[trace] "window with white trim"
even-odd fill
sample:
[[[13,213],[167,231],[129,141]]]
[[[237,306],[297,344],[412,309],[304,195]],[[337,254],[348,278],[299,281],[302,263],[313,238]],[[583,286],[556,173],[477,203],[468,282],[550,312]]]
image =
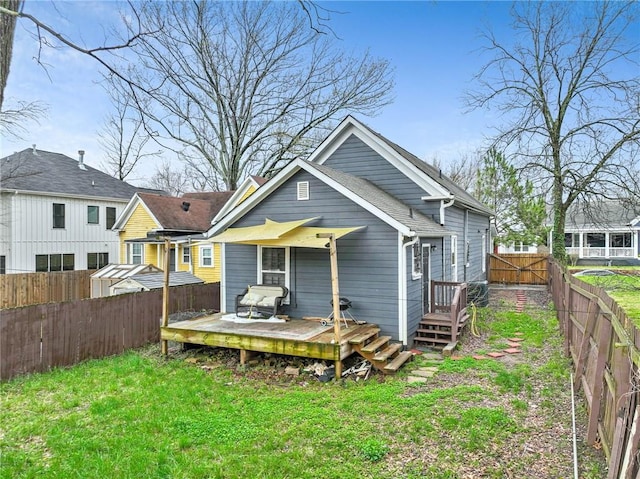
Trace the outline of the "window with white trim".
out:
[[[182,248],[182,263],[186,264],[190,264],[191,262],[191,247],[187,245],[183,245]]]
[[[452,234],[451,239],[451,271],[452,273],[451,280],[455,282],[457,281],[457,236]]]
[[[132,243],[127,245],[127,264],[143,264],[144,256],[144,248],[142,243]]]
[[[260,247],[258,257],[258,281],[264,285],[276,285],[289,287],[289,247]]]
[[[422,250],[419,240],[413,244],[412,251],[412,279],[419,279],[422,275]]]
[[[484,273],[486,272],[487,252],[487,246],[486,235],[482,235],[482,241],[481,239],[482,247],[482,262],[481,260],[482,266],[482,272]]]
[[[297,185],[297,200],[309,200],[310,196],[309,191],[309,183],[308,181],[304,181],[302,182],[298,182]]]
[[[200,246],[200,267],[214,267],[213,254],[213,245],[209,245],[205,246]]]

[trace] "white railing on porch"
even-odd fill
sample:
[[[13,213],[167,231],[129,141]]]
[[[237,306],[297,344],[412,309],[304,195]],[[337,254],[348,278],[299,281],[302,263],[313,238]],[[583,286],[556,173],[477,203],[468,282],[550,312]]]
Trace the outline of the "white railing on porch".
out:
[[[581,258],[595,258],[599,257],[603,258],[618,257],[635,257],[635,253],[634,248],[630,247],[582,247],[584,248],[576,247],[568,247],[566,250],[568,255],[576,255]]]

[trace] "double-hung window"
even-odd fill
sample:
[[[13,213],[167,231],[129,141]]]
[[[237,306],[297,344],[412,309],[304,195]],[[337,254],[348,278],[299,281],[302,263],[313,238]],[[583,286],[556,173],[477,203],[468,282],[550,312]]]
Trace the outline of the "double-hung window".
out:
[[[191,247],[183,244],[182,249],[182,263],[185,264],[190,264],[191,262]]]
[[[53,228],[65,228],[65,204],[53,203]]]
[[[130,243],[127,250],[128,254],[127,263],[130,264],[142,264],[144,259],[143,250],[143,243]]]
[[[259,250],[258,266],[259,274],[258,280],[260,284],[269,285],[276,285],[289,287],[289,248],[283,247],[260,247]]]
[[[214,267],[213,254],[213,245],[200,246],[200,266],[205,267]]]

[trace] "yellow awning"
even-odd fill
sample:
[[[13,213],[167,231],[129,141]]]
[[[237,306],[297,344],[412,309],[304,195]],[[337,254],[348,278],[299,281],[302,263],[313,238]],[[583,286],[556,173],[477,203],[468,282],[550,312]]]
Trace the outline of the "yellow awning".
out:
[[[319,234],[333,233],[336,239],[365,227],[336,228],[314,227],[308,227],[300,226],[276,239],[271,239],[244,241],[238,241],[235,243],[250,244],[265,246],[284,246],[310,248],[318,248],[323,249],[329,247],[329,239],[325,237],[318,237]]]
[[[303,225],[319,218],[311,218],[302,220],[280,223],[267,219],[263,225],[247,227],[229,228],[224,232],[207,240],[207,242],[220,243],[231,243],[270,246],[283,246],[313,248],[327,248],[329,242],[328,238],[317,238],[321,234],[333,233],[336,239],[365,227],[344,227],[340,228],[318,227],[308,227]]]
[[[275,240],[294,229],[320,218],[316,217],[307,219],[279,223],[266,218],[264,224],[255,226],[234,228],[230,228],[220,234],[210,238],[206,241],[216,243],[244,243],[255,244],[253,241]]]

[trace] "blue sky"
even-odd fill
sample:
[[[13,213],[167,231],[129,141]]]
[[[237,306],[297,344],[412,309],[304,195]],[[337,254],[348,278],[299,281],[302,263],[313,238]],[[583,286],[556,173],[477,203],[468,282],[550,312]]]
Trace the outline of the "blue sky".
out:
[[[473,86],[472,78],[483,62],[478,50],[480,30],[488,25],[508,36],[510,2],[452,2],[448,1],[364,2],[326,2],[325,6],[334,11],[330,25],[347,50],[360,51],[368,48],[373,55],[389,59],[395,69],[395,101],[374,118],[360,117],[363,122],[423,159],[437,158],[446,162],[476,150],[491,133],[490,127],[500,121],[485,111],[466,113],[462,100],[463,92]],[[23,20],[18,23],[8,87],[5,96],[27,101],[41,100],[49,105],[48,117],[39,124],[31,124],[24,140],[11,141],[4,138],[0,147],[1,156],[35,145],[41,149],[63,153],[76,159],[79,148],[86,151],[85,162],[100,169],[104,154],[96,138],[110,107],[106,94],[97,83],[100,78],[98,63],[70,49],[43,49],[43,61],[50,65],[46,71],[36,64],[37,44]],[[89,45],[100,43],[106,35],[103,25],[117,24],[118,18],[114,2],[55,2],[26,0],[25,10],[59,29],[73,39],[81,39]],[[150,162],[141,166],[129,180],[137,184],[153,173],[155,165]]]

